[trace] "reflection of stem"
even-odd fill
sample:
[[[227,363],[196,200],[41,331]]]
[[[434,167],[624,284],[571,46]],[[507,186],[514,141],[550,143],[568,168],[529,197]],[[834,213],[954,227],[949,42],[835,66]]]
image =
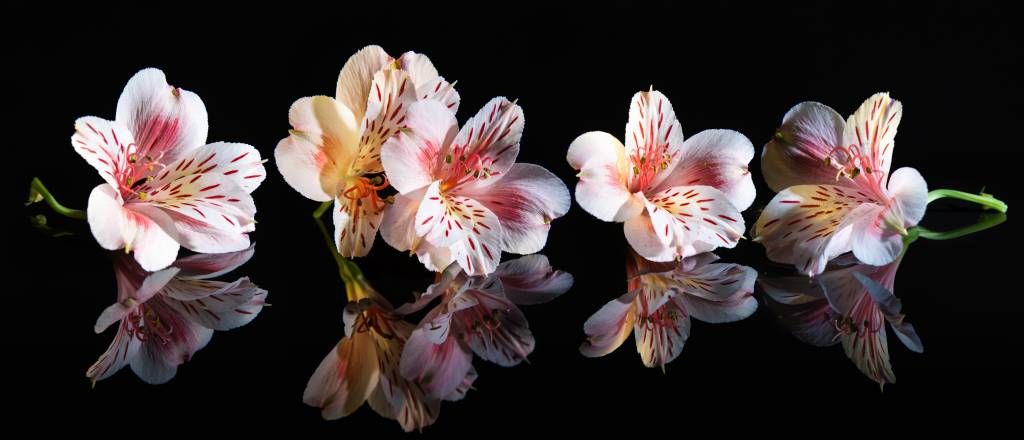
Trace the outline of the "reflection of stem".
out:
[[[59,203],[43,184],[39,178],[33,178],[30,185],[30,203],[35,202],[40,198],[44,201],[57,213],[64,216],[75,219],[84,220],[87,218],[85,210],[81,210],[68,208]]]
[[[329,209],[332,204],[332,201],[327,201],[319,205],[316,210],[312,214],[315,219],[320,219],[323,215],[325,211]]]
[[[339,271],[341,277],[346,286],[347,297],[349,301],[355,301],[363,296],[360,292],[363,288],[365,280],[359,267],[352,261],[343,257],[339,254],[335,243],[319,216],[314,219],[330,252],[336,261]],[[329,205],[329,202],[324,203]]]
[[[942,198],[953,198],[978,204],[995,210],[1005,214],[1008,208],[1006,204],[990,195],[982,193],[980,194],[973,194],[955,190],[945,189],[937,189],[928,193],[927,204]]]
[[[982,216],[980,220],[974,224],[954,230],[940,232],[932,231],[922,226],[917,226],[908,231],[908,237],[913,236],[912,242],[918,236],[933,240],[944,240],[957,238],[985,230],[993,227],[1002,223],[1006,220],[1006,214],[1000,212]],[[905,238],[905,242],[909,242]]]

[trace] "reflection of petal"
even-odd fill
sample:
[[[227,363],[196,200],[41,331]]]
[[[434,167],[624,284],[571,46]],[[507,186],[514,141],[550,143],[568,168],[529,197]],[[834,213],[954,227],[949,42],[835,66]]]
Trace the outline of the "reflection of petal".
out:
[[[589,339],[579,348],[582,354],[589,357],[596,357],[603,356],[617,349],[632,332],[636,317],[634,300],[638,294],[634,292],[624,295],[606,304],[587,320],[584,324],[584,331]]]
[[[538,254],[532,254],[501,263],[496,270],[494,275],[500,280],[506,297],[515,304],[524,305],[534,305],[548,302],[569,290],[574,282],[571,274],[552,268],[546,256]]]
[[[676,298],[672,298],[659,308],[641,313],[634,326],[637,349],[645,366],[650,367],[662,367],[680,355],[689,336],[690,320],[686,309]]]
[[[824,296],[818,284],[805,277],[776,277],[766,279],[762,277],[759,281],[767,296],[766,305],[788,330],[798,339],[807,344],[819,347],[831,346],[838,342],[838,334],[835,324],[835,313]]]

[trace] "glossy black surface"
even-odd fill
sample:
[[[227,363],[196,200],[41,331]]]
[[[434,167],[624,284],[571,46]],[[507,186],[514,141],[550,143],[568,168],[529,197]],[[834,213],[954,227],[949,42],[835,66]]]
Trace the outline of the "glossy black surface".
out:
[[[864,430],[884,421],[973,423],[976,416],[998,421],[1020,391],[1018,243],[1013,213],[1019,202],[1021,66],[1019,18],[994,4],[848,5],[790,7],[731,4],[694,9],[643,6],[602,12],[571,10],[524,11],[513,5],[464,7],[495,10],[471,16],[462,6],[442,5],[404,15],[400,6],[354,12],[283,6],[262,11],[88,6],[60,10],[60,16],[43,18],[44,11],[19,5],[6,15],[32,24],[4,38],[15,51],[6,68],[18,76],[8,86],[7,151],[14,152],[5,171],[8,275],[3,364],[9,417],[44,430],[64,424],[97,433],[121,427],[192,432],[200,430],[251,432],[273,425],[334,435],[401,434],[399,427],[364,408],[348,418],[328,423],[300,400],[308,377],[342,333],[343,286],[309,212],[317,206],[288,187],[270,162],[267,181],[254,193],[259,210],[255,258],[238,271],[269,291],[270,307],[248,326],[219,334],[167,385],[147,386],[126,370],[92,388],[84,373],[113,337],[91,331],[97,316],[117,295],[110,261],[83,223],[56,217],[38,205],[23,210],[20,204],[31,176],[40,176],[64,204],[81,208],[100,177],[69,147],[75,117],[90,115],[111,118],[124,82],[141,67],[161,67],[173,83],[201,95],[209,113],[210,139],[251,143],[267,158],[288,129],[287,109],[297,97],[333,93],[337,74],[347,57],[365,44],[378,43],[393,54],[412,49],[427,54],[445,77],[458,80],[463,121],[494,95],[518,98],[527,118],[520,161],[542,164],[574,188],[576,177],[564,158],[569,143],[582,132],[601,129],[621,137],[631,94],[652,85],[669,96],[687,136],[708,128],[731,128],[748,135],[759,152],[789,107],[803,100],[821,101],[847,116],[871,93],[888,90],[905,105],[893,165],[917,167],[932,188],[985,189],[1010,204],[1009,220],[996,228],[956,240],[915,242],[900,266],[895,292],[922,339],[925,353],[916,355],[889,338],[897,383],[882,391],[853,366],[838,347],[818,349],[797,341],[763,306],[746,321],[715,325],[695,322],[683,354],[662,371],[643,367],[631,341],[605,358],[589,359],[578,354],[584,320],[603,304],[626,291],[622,226],[598,221],[574,204],[568,216],[555,221],[545,251],[554,266],[576,276],[573,289],[552,303],[524,308],[538,342],[529,363],[511,369],[478,362],[479,378],[466,401],[446,404],[429,434],[537,433],[552,430],[684,435],[690,428],[802,430],[807,423]],[[434,279],[417,261],[378,242],[370,257],[358,261],[372,283],[394,302],[401,303]],[[936,202],[922,223],[940,231],[974,223],[979,213],[952,202]],[[717,252],[724,260],[753,266],[761,273],[785,273],[789,268],[767,262],[763,247],[744,240],[736,249]],[[748,227],[771,196],[756,159],[752,164],[758,199],[744,215]],[[75,234],[54,239],[29,227],[26,215],[45,212],[53,225]]]

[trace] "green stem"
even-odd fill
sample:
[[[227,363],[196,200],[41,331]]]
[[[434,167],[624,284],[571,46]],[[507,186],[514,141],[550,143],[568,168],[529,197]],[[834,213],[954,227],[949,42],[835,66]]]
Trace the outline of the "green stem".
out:
[[[1001,213],[1006,213],[1008,207],[1005,203],[988,194],[983,193],[977,194],[973,194],[955,190],[945,189],[937,189],[928,193],[927,204],[942,198],[953,198],[978,204],[995,210]]]
[[[947,240],[961,237],[988,229],[1000,224],[1006,220],[1006,214],[1002,213],[994,213],[987,215],[983,215],[979,221],[971,225],[950,231],[932,231],[922,226],[913,227],[908,235],[913,235],[915,239],[919,236],[923,238],[934,240]]]
[[[332,205],[332,201],[327,201],[320,204],[312,214],[315,219],[320,219],[323,215],[330,207]]]
[[[363,276],[361,271],[355,263],[348,259],[343,257],[338,253],[336,245],[321,219],[317,217],[314,219],[331,254],[335,260],[338,267],[340,276],[346,285],[357,282]]]
[[[30,190],[29,203],[37,202],[41,200],[46,202],[56,213],[70,218],[82,220],[87,219],[86,211],[76,209],[68,208],[59,203],[43,184],[40,179],[36,177],[31,181]]]

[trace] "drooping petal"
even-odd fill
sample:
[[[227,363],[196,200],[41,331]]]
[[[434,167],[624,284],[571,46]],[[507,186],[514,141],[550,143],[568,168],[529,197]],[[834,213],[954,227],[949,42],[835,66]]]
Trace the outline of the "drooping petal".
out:
[[[212,336],[213,330],[202,326],[187,319],[171,308],[159,297],[155,297],[144,305],[148,310],[143,315],[151,314],[156,316],[160,325],[147,330],[147,339],[143,342],[138,354],[130,363],[132,369],[140,379],[151,384],[165,383],[174,377],[178,366],[189,360],[193,355],[207,344]]]
[[[370,45],[363,48],[348,59],[341,70],[337,84],[336,96],[337,100],[350,109],[357,119],[361,119],[366,113],[367,101],[369,96],[374,75],[380,70],[392,62],[393,58],[380,47],[375,45]]]
[[[169,85],[163,72],[152,67],[138,72],[130,79],[120,97],[117,104],[116,121],[125,126],[133,133],[139,157],[148,157],[163,163],[170,163],[206,143],[208,128],[208,119],[205,106],[200,98],[194,93]]]
[[[500,263],[494,274],[501,282],[504,295],[515,304],[522,305],[532,305],[545,303],[550,301],[569,290],[574,282],[571,274],[552,268],[546,256],[539,254],[533,254]]]
[[[748,166],[754,155],[753,144],[742,134],[734,130],[705,130],[691,137],[684,142],[680,150],[680,159],[670,175],[660,184],[659,188],[700,185],[712,187],[722,192],[739,212],[749,207],[754,200],[756,192]]]
[[[457,112],[460,100],[460,96],[451,84],[438,74],[437,70],[427,56],[413,52],[405,52],[397,60],[402,70],[407,71],[414,82],[417,98],[434,100],[440,102],[450,109],[453,114]]]
[[[570,146],[567,155],[567,160],[572,167],[581,172],[577,175],[580,179],[575,190],[576,200],[587,212],[601,220],[608,221],[623,222],[640,214],[644,208],[642,202],[635,199],[628,189],[628,179],[627,160],[625,156],[625,147],[612,135],[602,132],[588,132],[576,138]]]
[[[632,98],[626,130],[625,155],[631,159],[634,172],[629,174],[630,188],[634,191],[643,191],[649,188],[658,188],[660,183],[670,175],[680,162],[680,151],[685,143],[682,130],[669,100],[660,91],[652,90],[647,92],[638,92]]]
[[[691,316],[705,322],[716,323],[739,321],[752,315],[757,308],[757,301],[753,296],[754,286],[757,276],[757,271],[751,267],[730,263],[712,263],[684,272],[676,272],[676,276],[686,281],[676,284],[677,288],[685,294],[677,297]]]
[[[323,409],[321,414],[324,419],[333,420],[349,415],[363,404],[377,385],[379,378],[379,370],[375,343],[367,333],[356,333],[351,336],[344,337],[335,348],[331,350],[315,371],[308,382],[303,395],[303,403]]]
[[[845,125],[843,118],[833,109],[823,104],[815,102],[803,102],[791,108],[783,118],[782,126],[777,130],[773,139],[765,145],[761,159],[762,171],[769,187],[774,191],[779,192],[791,186],[802,185],[835,183],[836,170],[825,162],[834,149],[842,146],[843,132]]]
[[[279,142],[275,150],[275,161],[286,182],[302,195],[316,201],[330,201],[340,189],[339,184],[348,173],[357,156],[359,147],[359,122],[351,110],[334,99],[323,96],[300,98],[292,106],[289,112],[289,121],[293,128],[288,137]]]
[[[255,252],[255,245],[241,251],[228,253],[210,254],[197,254],[179,259],[173,264],[182,270],[177,274],[177,278],[189,280],[200,280],[214,278],[231,272],[243,265],[251,259]]]
[[[636,307],[635,300],[637,296],[637,292],[631,292],[607,303],[584,323],[584,331],[589,339],[580,346],[580,351],[584,356],[593,357],[603,356],[617,349],[633,331],[633,327],[636,320]]]
[[[902,106],[900,102],[891,98],[888,93],[877,93],[863,102],[856,112],[847,119],[843,133],[843,145],[859,147],[861,165],[868,174],[876,172],[887,174],[891,166],[891,160],[896,132],[902,116]]]
[[[920,173],[915,169],[907,167],[897,169],[890,177],[887,190],[895,203],[894,209],[907,228],[917,225],[924,216],[926,212],[928,191],[927,185]]]
[[[137,354],[142,341],[132,336],[129,328],[130,324],[126,321],[121,321],[116,334],[110,346],[86,372],[86,376],[94,382],[108,378],[133,360]]]
[[[75,134],[71,137],[72,146],[89,164],[96,168],[102,178],[113,187],[131,186],[134,172],[131,160],[138,160],[138,149],[131,131],[123,124],[94,117],[82,117],[75,121]]]
[[[437,163],[439,167],[437,176],[453,184],[456,188],[477,189],[490,185],[501,180],[501,176],[509,172],[518,155],[524,124],[523,110],[516,104],[503,97],[497,97],[491,99],[479,112],[465,123],[449,146],[442,150],[443,160]]]
[[[559,178],[544,168],[533,164],[516,163],[504,177],[499,176],[500,183],[472,191],[462,193],[481,203],[496,215],[501,226],[501,247],[503,251],[520,254],[530,254],[542,250],[546,242],[551,221],[566,214],[570,204],[570,198],[567,188]]]
[[[447,160],[441,156],[443,150],[451,143],[458,131],[457,122],[453,113],[438,102],[429,100],[410,103],[406,115],[406,124],[408,132],[403,131],[388,140],[381,149],[381,161],[391,184],[399,193],[408,194],[428,185],[436,179],[435,168],[440,166],[439,162]]]
[[[851,250],[852,229],[854,221],[862,217],[850,215],[857,208],[863,206],[877,206],[865,195],[854,190],[833,185],[800,185],[785,189],[774,197],[762,213],[751,232],[754,241],[758,241],[766,247],[769,259],[777,262],[794,264],[803,274],[814,275],[821,273],[830,259]]]
[[[478,290],[473,292],[478,303],[471,308],[459,312],[460,319],[456,319],[454,324],[458,326],[458,331],[472,351],[482,359],[507,367],[516,365],[523,361],[534,349],[535,341],[524,315],[514,304],[497,291],[489,291]]]
[[[428,395],[438,398],[442,398],[455,392],[463,383],[466,376],[472,367],[472,355],[462,347],[456,338],[445,338],[441,343],[436,343],[426,335],[427,331],[422,325],[412,332],[401,354],[401,375],[420,384]]]
[[[384,171],[380,158],[381,148],[385,141],[405,127],[408,107],[416,100],[416,92],[408,73],[401,70],[385,68],[375,74],[368,99],[366,115],[363,119],[358,156],[354,165],[354,174],[380,173]]]
[[[681,354],[684,345],[689,336],[690,322],[688,311],[674,297],[670,299],[656,309],[653,305],[645,311],[641,310],[634,327],[634,333],[637,349],[645,366],[650,367],[663,367]],[[661,295],[667,297],[670,295]]]
[[[340,255],[347,258],[364,256],[368,254],[374,243],[385,209],[384,203],[373,199],[374,196],[350,199],[343,196],[336,199],[333,210],[333,219],[335,230],[335,243]]]
[[[214,281],[195,281],[177,280],[172,287],[177,294],[178,299],[167,299],[166,303],[180,314],[205,327],[216,330],[228,330],[240,327],[252,321],[259,313],[265,304],[267,291],[250,282],[248,278],[242,278],[230,283]],[[188,292],[193,297],[189,300],[181,294]]]

